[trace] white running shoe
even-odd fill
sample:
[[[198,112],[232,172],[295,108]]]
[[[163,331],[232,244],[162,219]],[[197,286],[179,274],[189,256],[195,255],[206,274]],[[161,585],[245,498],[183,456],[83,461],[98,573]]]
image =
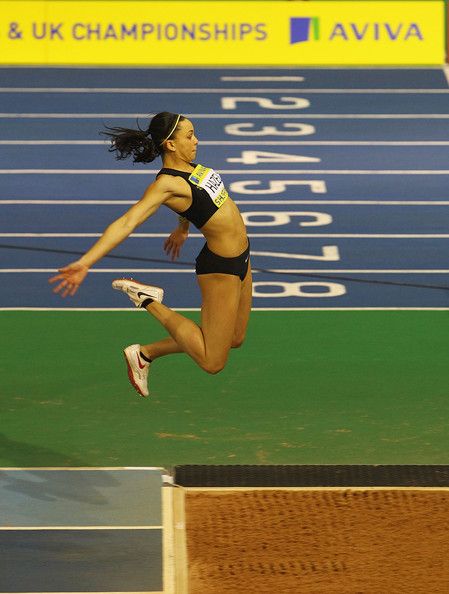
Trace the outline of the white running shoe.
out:
[[[124,279],[117,279],[112,282],[112,287],[117,290],[120,290],[127,294],[136,307],[142,307],[142,302],[149,298],[161,303],[164,295],[164,289],[157,287],[143,284],[132,279],[122,278]]]
[[[140,354],[140,344],[132,344],[123,350],[128,369],[128,376],[131,383],[136,390],[141,396],[146,397],[149,395],[148,384],[148,376],[150,365],[147,361],[143,360]]]

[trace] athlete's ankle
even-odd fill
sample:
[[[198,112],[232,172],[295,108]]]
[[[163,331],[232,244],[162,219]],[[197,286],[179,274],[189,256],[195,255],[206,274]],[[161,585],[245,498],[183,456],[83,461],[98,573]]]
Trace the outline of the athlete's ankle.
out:
[[[145,351],[141,348],[140,351],[140,355],[142,359],[151,364],[154,359],[149,353]]]

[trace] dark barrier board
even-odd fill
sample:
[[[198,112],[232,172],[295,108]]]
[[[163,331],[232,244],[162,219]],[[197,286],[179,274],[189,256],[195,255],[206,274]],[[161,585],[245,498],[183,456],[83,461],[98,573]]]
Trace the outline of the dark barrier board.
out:
[[[443,465],[257,465],[181,465],[174,468],[174,484],[185,487],[372,487],[376,486],[395,487],[449,487],[449,465]]]

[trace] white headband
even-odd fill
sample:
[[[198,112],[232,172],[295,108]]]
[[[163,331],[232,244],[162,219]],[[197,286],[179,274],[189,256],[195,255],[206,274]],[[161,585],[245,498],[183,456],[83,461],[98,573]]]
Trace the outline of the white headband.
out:
[[[181,115],[179,114],[173,127],[170,132],[167,136],[160,144],[161,145],[167,140],[169,139],[176,129],[180,119]]]

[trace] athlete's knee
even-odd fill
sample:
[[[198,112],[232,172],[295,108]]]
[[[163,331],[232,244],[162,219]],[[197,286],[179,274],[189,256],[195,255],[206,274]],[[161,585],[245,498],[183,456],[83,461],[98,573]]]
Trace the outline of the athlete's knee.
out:
[[[226,364],[226,360],[205,360],[201,365],[202,369],[208,373],[213,375],[217,374],[223,370]]]
[[[245,340],[245,333],[238,333],[240,334],[235,334],[232,340],[231,346],[233,349],[238,348],[240,348],[243,344]]]

